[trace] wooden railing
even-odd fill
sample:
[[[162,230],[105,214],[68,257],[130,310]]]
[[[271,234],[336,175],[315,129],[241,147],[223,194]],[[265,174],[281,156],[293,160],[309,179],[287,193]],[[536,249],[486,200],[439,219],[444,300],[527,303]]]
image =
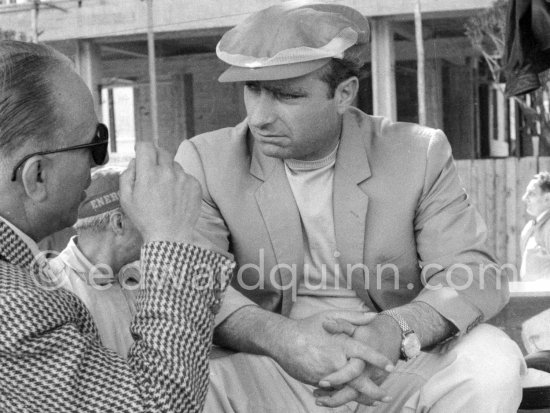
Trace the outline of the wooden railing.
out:
[[[514,158],[463,160],[456,161],[458,172],[466,190],[487,224],[488,230],[488,245],[490,249],[501,263],[510,263],[519,267],[521,260],[519,244],[521,231],[524,225],[530,218],[525,211],[525,204],[520,200],[528,183],[536,172],[536,160],[532,157]],[[550,170],[550,157],[542,157],[540,161],[540,170]]]

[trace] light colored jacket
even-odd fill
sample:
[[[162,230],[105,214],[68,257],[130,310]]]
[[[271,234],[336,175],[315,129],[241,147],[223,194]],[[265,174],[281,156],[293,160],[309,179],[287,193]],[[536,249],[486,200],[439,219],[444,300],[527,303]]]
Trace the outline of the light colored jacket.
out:
[[[448,141],[442,131],[407,123],[395,123],[380,117],[373,117],[353,108],[344,114],[342,135],[335,166],[333,204],[335,234],[341,270],[349,273],[351,286],[365,303],[376,312],[418,300],[429,304],[463,331],[496,314],[508,301],[507,280],[491,268],[482,273],[480,265],[490,266],[494,261],[485,248],[486,228],[482,219],[471,203],[459,181]],[[292,306],[293,289],[276,287],[297,285],[303,272],[303,238],[299,212],[287,179],[282,160],[265,156],[254,144],[245,121],[236,126],[204,134],[182,143],[175,160],[200,181],[203,191],[203,206],[196,237],[232,253],[241,269],[232,284],[237,291],[266,309],[288,315]],[[234,291],[227,295],[219,316],[223,318],[250,302]],[[430,286],[425,289],[421,275],[422,267]]]

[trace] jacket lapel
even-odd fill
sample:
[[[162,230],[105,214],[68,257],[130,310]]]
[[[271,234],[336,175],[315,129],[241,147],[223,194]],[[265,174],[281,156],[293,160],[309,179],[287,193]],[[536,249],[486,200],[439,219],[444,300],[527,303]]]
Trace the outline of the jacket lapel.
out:
[[[253,138],[249,137],[253,154],[251,162],[250,173],[263,182],[255,192],[255,197],[271,241],[276,259],[279,265],[280,285],[285,286],[291,285],[293,273],[301,275],[303,266],[303,242],[302,227],[299,212],[287,178],[282,160],[265,156],[252,142]],[[291,290],[283,289],[283,313],[290,310]],[[285,265],[291,265],[292,270]],[[297,283],[298,279],[293,281]]]
[[[370,177],[371,173],[367,154],[364,135],[371,132],[358,124],[352,111],[348,111],[344,116],[342,135],[335,166],[334,189],[333,197],[335,236],[340,258],[343,274],[347,274],[346,268],[347,264],[354,265],[364,263],[366,217],[368,208],[368,197],[359,185]],[[352,279],[356,281],[356,276]]]

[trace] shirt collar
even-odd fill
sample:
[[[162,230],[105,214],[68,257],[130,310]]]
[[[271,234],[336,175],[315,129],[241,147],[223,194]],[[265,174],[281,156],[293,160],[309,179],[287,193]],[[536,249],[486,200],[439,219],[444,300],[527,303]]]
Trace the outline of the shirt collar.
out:
[[[86,256],[81,251],[77,244],[78,236],[72,236],[66,248],[60,253],[59,258],[85,281],[89,284],[91,282],[91,278],[93,275],[93,283],[100,285],[104,285],[112,283],[117,280],[112,271],[99,271],[107,266],[96,265],[92,264]]]
[[[336,155],[339,147],[340,141],[338,141],[334,149],[326,156],[320,159],[316,160],[308,161],[292,159],[285,159],[284,161],[287,167],[295,171],[309,171],[324,168],[322,167],[333,166],[336,160]]]
[[[535,218],[535,222],[537,223],[541,222],[546,215],[550,213],[550,209],[548,210],[546,210],[540,214]]]

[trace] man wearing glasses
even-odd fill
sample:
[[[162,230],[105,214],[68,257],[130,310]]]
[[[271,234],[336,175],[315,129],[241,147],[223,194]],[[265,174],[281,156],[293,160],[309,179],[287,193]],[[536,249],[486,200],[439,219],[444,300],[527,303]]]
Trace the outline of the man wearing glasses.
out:
[[[90,168],[107,162],[107,129],[98,125],[89,91],[65,58],[45,46],[6,41],[0,43],[0,167],[0,412],[114,411],[118,412],[171,411],[198,412],[202,410],[208,377],[208,355],[214,314],[224,291],[233,262],[220,255],[190,244],[200,208],[200,189],[198,184],[173,163],[170,153],[144,142],[137,144],[136,157],[120,178],[120,203],[143,237],[144,243],[141,253],[143,283],[131,329],[135,342],[126,361],[101,345],[96,327],[83,303],[73,294],[48,283],[48,265],[41,260],[35,242],[50,234],[75,222],[79,205],[90,182]]]

